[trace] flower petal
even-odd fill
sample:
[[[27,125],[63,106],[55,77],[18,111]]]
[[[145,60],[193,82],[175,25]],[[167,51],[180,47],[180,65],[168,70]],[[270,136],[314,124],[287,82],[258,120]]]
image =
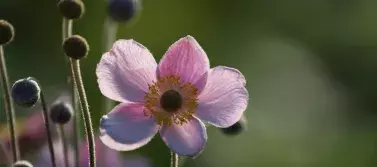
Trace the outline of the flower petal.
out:
[[[242,116],[248,104],[249,95],[247,89],[245,88],[246,80],[244,76],[236,69],[228,67],[220,66],[210,69],[208,76],[207,84],[206,86],[198,97],[198,108],[196,113],[197,117],[212,124],[217,127],[228,127],[232,125],[238,121]]]
[[[174,124],[170,126],[163,125],[160,131],[160,134],[163,140],[171,150],[180,155],[184,156],[188,156],[192,157],[198,155],[202,151],[205,146],[207,139],[207,135],[205,126],[199,119],[193,118],[189,122],[182,125],[172,123]]]
[[[143,112],[144,108],[143,106],[136,104],[130,104],[122,103],[117,106],[108,114],[102,117],[100,121],[100,138],[103,143],[110,148],[115,150],[122,151],[128,151],[136,149],[148,143],[154,136],[157,132],[159,128],[157,124],[155,119],[151,117],[145,116]]]
[[[165,54],[161,60],[158,68],[158,72],[159,76],[167,76],[172,75],[179,76],[183,83],[189,82],[195,85],[200,91],[205,85],[206,81],[206,77],[204,76],[210,67],[209,60],[206,54],[199,44],[194,38],[190,36],[185,37],[180,39],[171,46]]]
[[[117,40],[110,51],[105,53],[97,66],[96,73],[100,90],[103,95],[113,100],[121,102],[139,102],[143,100],[144,92],[148,92],[148,84],[152,84],[152,82],[156,80],[156,74],[157,64],[154,58],[147,48],[133,40]]]

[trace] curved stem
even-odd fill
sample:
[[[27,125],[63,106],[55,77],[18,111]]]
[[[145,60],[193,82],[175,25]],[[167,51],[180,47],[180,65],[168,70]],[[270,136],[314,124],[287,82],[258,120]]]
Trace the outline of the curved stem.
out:
[[[103,31],[103,37],[104,41],[103,46],[104,51],[110,50],[112,46],[116,39],[118,24],[115,22],[110,19],[112,18],[107,17],[104,24]],[[115,103],[111,100],[106,97],[104,97],[104,103],[105,101],[104,110],[102,111],[107,111],[111,110]]]
[[[64,163],[65,167],[69,167],[68,152],[68,146],[66,141],[66,137],[64,129],[64,125],[58,125],[58,131],[60,138],[63,150]]]
[[[171,152],[171,167],[178,167],[179,165],[179,158],[178,154],[177,154],[172,151]]]
[[[75,86],[73,82],[73,75],[72,71],[70,67],[71,62],[67,58],[68,62],[69,71],[70,75],[67,78],[67,84],[71,87],[72,99],[72,105],[74,106],[75,116],[74,114],[73,129],[73,146],[75,151],[74,154],[74,159],[75,167],[79,167],[79,152],[78,143],[80,134],[79,133],[79,127],[78,127],[80,123],[80,115],[78,111],[80,110],[79,106],[78,95]],[[74,21],[63,18],[62,23],[62,40],[64,43],[64,40],[72,35],[72,30],[73,22]]]
[[[73,75],[74,82],[78,91],[79,98],[81,109],[82,109],[83,119],[87,136],[87,138],[89,146],[89,166],[92,167],[96,167],[95,152],[94,134],[91,119],[89,108],[83,82],[82,79],[81,73],[79,60],[74,60],[70,58],[71,69],[74,76]]]
[[[15,115],[14,111],[13,102],[11,98],[10,91],[9,81],[4,55],[3,48],[4,47],[0,45],[0,72],[1,83],[4,94],[4,103],[7,119],[9,131],[11,138],[11,142],[13,157],[13,162],[14,162],[18,161],[20,157],[19,150],[18,141],[16,137],[15,130]]]
[[[45,124],[45,128],[48,142],[48,145],[50,153],[51,158],[51,162],[53,166],[54,167],[56,167],[56,161],[55,156],[54,152],[55,153],[53,145],[51,132],[50,127],[49,117],[48,112],[47,103],[45,101],[44,94],[42,90],[40,93],[40,95],[41,103],[43,111],[43,115]]]

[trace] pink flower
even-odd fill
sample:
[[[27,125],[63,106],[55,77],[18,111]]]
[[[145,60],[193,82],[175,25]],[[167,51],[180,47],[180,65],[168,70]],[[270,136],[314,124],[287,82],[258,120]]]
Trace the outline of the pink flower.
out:
[[[104,54],[97,67],[96,71],[99,87],[104,96],[121,103],[108,114],[102,117],[100,123],[101,139],[104,144],[113,149],[121,151],[127,151],[136,149],[148,143],[158,131],[163,140],[172,151],[184,156],[197,156],[205,146],[207,139],[206,128],[202,121],[207,122],[217,127],[228,127],[237,122],[242,116],[248,104],[249,93],[245,87],[246,83],[245,77],[236,69],[228,67],[220,66],[210,69],[209,60],[205,52],[193,37],[187,36],[174,43],[167,51],[158,65],[150,52],[142,45],[133,40],[118,40],[110,51]]]

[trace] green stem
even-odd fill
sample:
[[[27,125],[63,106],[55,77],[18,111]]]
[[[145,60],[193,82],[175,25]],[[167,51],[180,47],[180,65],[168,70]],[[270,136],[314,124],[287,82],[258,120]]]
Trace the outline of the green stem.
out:
[[[52,136],[50,128],[49,116],[48,112],[47,103],[46,104],[45,99],[43,91],[41,91],[40,94],[40,98],[43,111],[43,115],[45,124],[45,128],[48,142],[48,146],[50,153],[52,166],[54,167],[58,167],[56,165],[56,161],[54,153],[55,153],[52,140]]]
[[[94,134],[91,119],[89,108],[82,78],[81,73],[79,60],[74,60],[70,58],[70,63],[72,72],[74,76],[73,79],[74,82],[78,91],[80,104],[82,111],[86,134],[87,134],[87,138],[89,146],[89,166],[92,167],[96,167],[95,152]]]
[[[68,76],[67,83],[71,88],[72,96],[72,103],[74,107],[74,112],[73,131],[73,146],[75,151],[74,154],[74,159],[75,167],[79,167],[79,148],[78,143],[80,134],[79,133],[79,129],[80,119],[80,115],[78,111],[80,110],[79,106],[78,95],[75,86],[73,82],[73,74],[71,68],[68,68],[69,70],[70,75]],[[63,43],[66,38],[72,36],[72,30],[73,22],[74,21],[63,18],[62,23],[62,37]],[[67,58],[68,62],[68,66],[70,67],[70,62]]]
[[[179,165],[179,158],[178,154],[177,154],[172,151],[171,152],[171,167],[178,167]]]
[[[103,37],[104,41],[103,46],[104,51],[108,51],[112,46],[116,39],[118,24],[115,22],[110,19],[112,18],[107,17],[105,21],[103,33]],[[104,110],[102,110],[106,112],[110,110],[111,110],[115,103],[111,100],[105,97],[104,98],[104,103],[105,101]]]
[[[19,150],[18,141],[16,137],[15,130],[15,114],[14,109],[13,102],[11,98],[10,91],[9,81],[5,60],[4,55],[3,46],[0,45],[0,72],[1,83],[4,94],[4,103],[7,119],[9,131],[11,138],[11,142],[13,157],[13,162],[17,162],[18,161],[20,157]]]

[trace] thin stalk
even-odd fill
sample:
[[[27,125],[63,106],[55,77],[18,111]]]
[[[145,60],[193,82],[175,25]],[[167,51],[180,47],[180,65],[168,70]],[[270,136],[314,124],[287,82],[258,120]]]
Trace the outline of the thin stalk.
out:
[[[172,151],[171,152],[171,167],[178,167],[179,165],[179,158],[178,154],[177,154]]]
[[[115,22],[110,19],[112,18],[107,17],[104,24],[103,37],[104,41],[103,46],[104,51],[108,51],[112,46],[116,39],[117,31],[118,27],[118,23]],[[111,100],[106,97],[104,97],[104,103],[105,101],[104,110],[102,110],[106,112],[110,110],[111,110],[115,103]]]
[[[78,143],[80,134],[79,133],[80,115],[78,111],[80,110],[77,91],[76,90],[73,80],[73,75],[72,71],[70,67],[70,62],[68,58],[68,67],[70,75],[68,76],[67,83],[71,88],[72,96],[72,103],[74,107],[74,111],[73,131],[73,146],[75,151],[74,154],[74,161],[75,167],[79,167],[79,148]],[[71,36],[72,36],[72,30],[73,22],[74,21],[63,18],[62,23],[62,41],[64,42],[65,39]]]
[[[91,119],[90,112],[88,103],[82,78],[81,73],[79,60],[74,60],[70,58],[71,68],[72,72],[74,76],[74,82],[78,91],[80,104],[82,111],[86,134],[87,134],[87,138],[89,146],[89,166],[91,167],[95,167],[96,165],[95,155],[95,151],[94,134]]]
[[[58,125],[58,131],[59,135],[63,150],[64,163],[65,167],[69,167],[68,152],[68,147],[66,139],[67,139],[65,133],[64,129],[64,125]]]
[[[43,91],[41,90],[40,94],[40,98],[43,111],[43,115],[45,124],[45,128],[48,142],[48,145],[50,153],[51,158],[51,162],[53,166],[54,167],[56,167],[56,162],[54,149],[52,139],[52,134],[51,134],[49,118],[47,104],[45,100]]]
[[[5,111],[6,113],[9,131],[11,138],[11,142],[13,157],[13,162],[17,162],[20,158],[18,142],[15,132],[15,114],[13,104],[13,102],[11,98],[10,91],[9,80],[4,55],[3,46],[0,45],[0,72],[1,83],[4,95],[4,101]]]

